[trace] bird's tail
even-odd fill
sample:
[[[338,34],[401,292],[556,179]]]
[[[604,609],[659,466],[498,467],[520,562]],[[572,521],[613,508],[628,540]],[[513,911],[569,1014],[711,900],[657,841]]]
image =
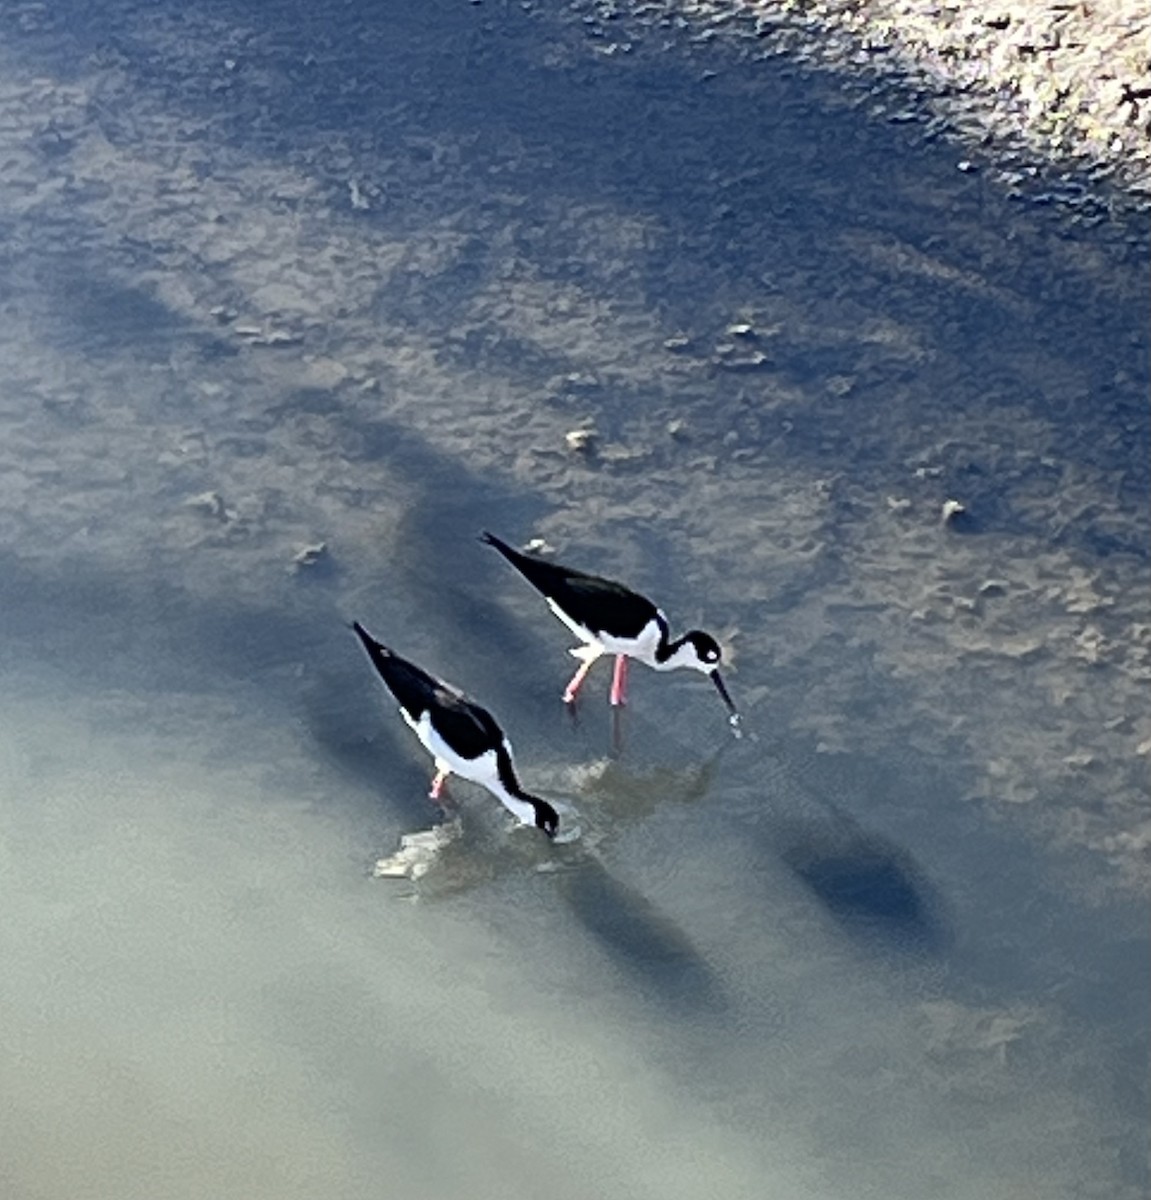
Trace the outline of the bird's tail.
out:
[[[484,531],[480,536],[480,541],[497,549],[505,558],[514,563],[518,557],[522,557],[515,549],[498,537],[488,531]]]
[[[354,621],[351,627],[358,637],[373,663],[379,668],[389,659],[395,656],[393,651],[376,640],[358,621]]]

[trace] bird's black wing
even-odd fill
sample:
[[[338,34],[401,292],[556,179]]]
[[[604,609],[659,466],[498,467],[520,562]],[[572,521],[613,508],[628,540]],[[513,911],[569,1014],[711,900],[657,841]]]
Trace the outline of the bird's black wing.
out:
[[[490,533],[484,533],[482,540],[496,548],[528,581],[576,622],[595,633],[607,630],[619,636],[636,636],[651,621],[658,618],[658,610],[653,603],[620,583],[523,554]]]
[[[357,622],[353,626],[378,673],[401,707],[414,723],[427,711],[437,732],[464,758],[472,759],[503,745],[503,734],[492,715],[449,684],[439,680],[377,641]]]
[[[476,759],[491,749],[501,753],[504,742],[502,730],[488,711],[454,689],[442,687],[436,693],[437,704],[431,711],[431,722],[442,738],[463,758]]]

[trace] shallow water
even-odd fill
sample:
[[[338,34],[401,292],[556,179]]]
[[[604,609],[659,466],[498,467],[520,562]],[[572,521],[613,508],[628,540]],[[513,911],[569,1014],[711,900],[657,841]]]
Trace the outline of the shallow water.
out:
[[[1141,229],[1018,205],[915,130],[873,122],[828,82],[651,24],[608,36],[581,16],[484,5],[218,5],[7,10],[0,103],[4,323],[0,327],[0,611],[6,683],[0,738],[5,1144],[0,1179],[12,1197],[476,1196],[1131,1196],[1146,1191],[1147,470],[1146,246]],[[577,811],[582,838],[552,849],[461,783],[462,832],[418,883],[372,878],[372,864],[429,823],[429,764],[383,697],[346,626],[352,617],[491,705],[509,729],[526,783]],[[543,535],[565,560],[630,580],[660,600],[676,627],[701,623],[736,651],[729,684],[745,710],[747,737],[735,742],[706,680],[633,671],[630,707],[613,735],[601,667],[573,724],[557,698],[571,668],[564,629],[475,534],[487,526],[516,541]],[[566,432],[595,428],[593,453],[572,453]]]

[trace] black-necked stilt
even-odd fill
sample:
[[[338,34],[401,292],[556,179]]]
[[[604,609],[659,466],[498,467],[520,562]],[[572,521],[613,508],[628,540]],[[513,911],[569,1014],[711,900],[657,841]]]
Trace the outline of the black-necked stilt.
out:
[[[583,662],[565,689],[562,699],[572,704],[590,668],[605,652],[616,655],[610,698],[611,705],[625,704],[627,659],[633,657],[657,670],[694,669],[709,675],[729,711],[732,730],[739,734],[739,715],[718,671],[723,652],[713,636],[695,629],[671,641],[667,619],[654,603],[619,583],[523,554],[487,531],[480,539],[497,549],[542,594],[554,613],[584,644],[569,651]]]
[[[558,816],[553,806],[523,790],[515,773],[511,748],[498,723],[488,712],[452,686],[437,679],[375,640],[357,621],[352,626],[385,684],[399,703],[400,713],[435,760],[436,772],[428,797],[438,802],[446,776],[453,772],[488,789],[523,824],[535,825],[553,838],[558,830]]]

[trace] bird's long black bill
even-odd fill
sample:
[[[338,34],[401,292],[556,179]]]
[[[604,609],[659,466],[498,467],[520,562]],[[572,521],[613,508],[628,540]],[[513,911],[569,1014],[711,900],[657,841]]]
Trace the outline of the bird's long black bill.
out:
[[[729,712],[729,723],[736,736],[740,736],[740,715],[726,687],[718,670],[714,670],[709,674]]]

